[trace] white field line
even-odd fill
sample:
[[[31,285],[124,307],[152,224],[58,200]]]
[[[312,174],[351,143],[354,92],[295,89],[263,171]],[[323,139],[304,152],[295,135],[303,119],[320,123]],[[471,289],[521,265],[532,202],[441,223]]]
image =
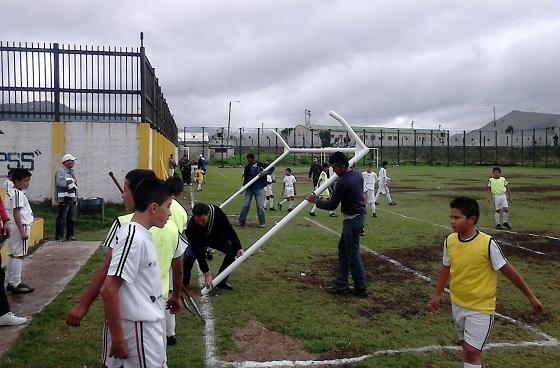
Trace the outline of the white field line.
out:
[[[218,364],[218,360],[216,350],[214,317],[210,300],[210,294],[201,296],[201,313],[205,321],[204,332],[205,354],[205,367],[213,367]],[[197,263],[198,275],[198,280],[199,288],[201,289],[205,286],[203,273],[199,269]],[[192,189],[190,189],[190,202],[191,208],[194,207],[194,195]]]
[[[417,277],[427,282],[433,283],[432,279],[425,275],[417,271],[412,269],[405,266],[399,262],[391,258],[381,254],[365,246],[361,246],[364,250],[377,256],[412,274]],[[496,316],[526,329],[542,337],[546,340],[555,342],[556,344],[560,344],[560,342],[555,338],[545,333],[544,332],[525,323],[499,313],[495,313]],[[338,236],[340,234],[329,228],[314,220],[310,219],[306,217],[305,219],[326,230]],[[450,292],[446,287],[445,292]]]
[[[405,215],[400,213],[389,210],[384,210],[387,212],[394,215],[410,220],[417,221],[429,224],[438,227],[450,230],[450,226],[439,224],[426,220],[410,216]],[[511,243],[505,241],[497,240],[502,244],[513,247],[517,248],[533,253],[541,255],[548,255],[542,252],[533,250],[528,248]],[[534,234],[519,233],[510,231],[506,231],[510,233],[526,235],[536,236],[540,237],[540,235]],[[484,227],[480,227],[481,230],[495,230],[488,228]],[[545,236],[552,239],[554,237]]]

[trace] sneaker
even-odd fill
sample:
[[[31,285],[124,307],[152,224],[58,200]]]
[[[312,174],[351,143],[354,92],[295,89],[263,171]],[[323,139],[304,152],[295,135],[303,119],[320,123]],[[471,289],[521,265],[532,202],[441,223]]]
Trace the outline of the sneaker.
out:
[[[502,230],[503,228],[501,224],[497,224],[495,227],[496,230]]]
[[[391,206],[393,206],[397,205],[397,203],[393,201],[391,202],[389,202],[390,207]]]
[[[503,227],[509,230],[511,230],[511,228],[512,228],[508,222],[504,222],[503,225]]]
[[[376,205],[380,205],[380,203],[379,202],[375,202]]]
[[[281,210],[282,210],[282,204],[280,203],[278,203],[278,209]]]
[[[311,216],[315,216],[317,215],[313,212],[310,212],[309,215]]]
[[[343,286],[337,285],[335,284],[325,289],[327,293],[334,294],[342,294],[347,292],[350,290],[348,286]]]
[[[378,216],[376,215],[378,214],[374,213],[373,212],[372,217],[376,218]]]
[[[14,285],[10,283],[8,283],[6,287],[6,290],[10,292],[13,292],[15,289]]]
[[[233,290],[233,287],[227,282],[222,281],[217,285],[216,286],[216,287],[227,290]]]
[[[237,225],[241,227],[244,227],[245,226],[245,222],[239,222]]]
[[[27,322],[27,318],[17,316],[11,312],[7,312],[7,313],[1,316],[0,317],[0,326],[13,326],[25,324]]]
[[[175,335],[171,335],[173,336],[167,336],[167,345],[170,346],[175,345],[177,344],[177,340]]]
[[[74,236],[71,236],[65,240],[69,241],[75,241],[78,239]]]
[[[288,208],[288,212],[291,212],[293,209],[292,208]]]
[[[337,217],[337,214],[335,213],[331,213],[330,212],[329,217]]]
[[[368,295],[367,289],[365,288],[359,288],[361,289],[354,288],[350,288],[350,293],[354,295],[362,298],[366,298]]]
[[[62,237],[56,237],[55,240],[57,242],[63,242],[64,241]]]
[[[270,207],[269,210],[271,211],[275,211],[277,210],[273,207]]]
[[[259,226],[258,224],[259,228],[264,228],[267,226],[264,224],[259,224]]]
[[[17,286],[16,286],[12,292],[16,294],[25,294],[30,293],[34,291],[35,290],[22,282]]]

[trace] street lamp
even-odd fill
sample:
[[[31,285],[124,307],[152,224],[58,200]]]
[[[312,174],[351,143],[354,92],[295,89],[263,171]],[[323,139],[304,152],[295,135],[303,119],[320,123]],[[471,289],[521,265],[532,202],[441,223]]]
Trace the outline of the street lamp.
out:
[[[495,105],[492,105],[493,108],[493,125],[495,129],[496,127],[496,120]],[[492,106],[488,104],[486,104],[484,106],[488,107]]]
[[[234,101],[229,101],[228,119],[227,135],[226,146],[229,147],[230,130],[231,114],[231,108],[232,102],[235,102],[240,103],[239,99]]]

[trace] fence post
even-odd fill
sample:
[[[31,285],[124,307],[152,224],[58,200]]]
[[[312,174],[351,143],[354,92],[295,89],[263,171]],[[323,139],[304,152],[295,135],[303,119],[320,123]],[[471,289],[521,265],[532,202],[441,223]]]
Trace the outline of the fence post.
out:
[[[314,148],[314,138],[313,129],[310,129],[311,135],[311,148]],[[311,162],[313,162],[314,155],[315,154],[311,153]]]
[[[513,128],[511,132],[510,145],[510,165],[513,165],[514,147],[513,144]]]
[[[203,126],[202,128],[202,154],[204,158],[205,156],[205,130]]]
[[[549,167],[548,166],[548,127],[545,127],[545,168]]]
[[[296,128],[293,128],[293,137],[294,137],[293,142],[293,146],[295,149],[296,145]],[[294,151],[293,158],[293,162],[295,166],[296,163],[296,154]]]
[[[275,133],[275,156],[278,157],[278,137]],[[275,131],[278,132],[278,128],[275,128]]]
[[[242,131],[243,127],[239,128],[239,164],[241,167],[242,163]]]
[[[363,142],[367,147],[366,140],[366,131],[364,128],[363,133]],[[366,163],[366,156],[368,155],[364,156],[363,160],[363,164],[365,167]]]
[[[224,129],[222,126],[221,131],[221,166],[223,169],[224,165]]]
[[[60,49],[58,43],[53,43],[53,80],[54,86],[53,84],[54,90],[54,121],[59,122],[60,120],[60,78],[59,61]]]
[[[495,134],[495,164],[498,165],[498,133],[496,129]]]
[[[449,138],[450,133],[448,129],[447,131],[447,165],[449,168],[450,164],[450,136]]]
[[[522,168],[524,165],[524,130],[521,130],[521,163]]]
[[[482,131],[479,131],[479,165],[482,165]]]
[[[400,131],[401,130],[397,129],[397,163],[400,167]]]
[[[417,130],[413,129],[413,136],[414,144],[413,157],[413,161],[415,167],[416,165],[417,158],[416,153],[416,131]]]
[[[433,165],[433,130],[430,130],[430,165]]]
[[[257,160],[261,161],[260,160],[260,128],[257,128]]]
[[[380,152],[379,154],[381,162],[383,162],[383,131],[381,128],[380,133]]]
[[[466,166],[466,132],[467,131],[463,130],[463,166]]]
[[[533,129],[533,138],[532,136],[533,142],[533,167],[535,167],[536,163],[536,137],[535,132],[536,134],[536,129]]]

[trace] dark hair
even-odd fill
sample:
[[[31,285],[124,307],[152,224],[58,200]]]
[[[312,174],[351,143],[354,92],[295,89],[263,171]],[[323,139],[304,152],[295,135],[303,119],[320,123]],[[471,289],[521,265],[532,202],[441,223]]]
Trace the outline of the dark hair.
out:
[[[184,183],[183,181],[180,177],[176,176],[172,176],[166,180],[166,184],[167,184],[171,194],[176,196],[184,190]]]
[[[192,209],[192,215],[195,216],[208,215],[209,213],[209,205],[199,202],[195,204]]]
[[[11,180],[15,182],[16,181],[21,180],[25,178],[30,177],[32,176],[31,172],[27,169],[23,168],[14,168],[10,170],[11,174]]]
[[[459,210],[463,214],[468,218],[476,216],[476,223],[480,216],[480,211],[479,206],[476,200],[469,197],[465,197],[461,196],[463,197],[458,197],[453,200],[450,204],[450,208]]]
[[[8,171],[7,176],[9,180],[12,180],[13,171],[16,169],[12,168],[11,169],[8,165]]]
[[[383,161],[382,164],[382,166],[387,166],[388,164],[388,162],[387,161]]]
[[[152,202],[161,205],[170,198],[170,192],[168,187],[165,182],[155,177],[147,177],[139,182],[133,193],[136,211],[144,212]]]
[[[246,156],[247,159],[254,159],[255,157],[256,156],[252,153],[248,153]]]
[[[324,168],[328,168],[329,166],[329,164],[325,162],[323,164],[322,162],[322,166],[323,170]]]
[[[495,167],[491,170],[493,171],[497,171],[501,173],[501,169],[499,167]]]
[[[291,173],[292,172],[291,168],[286,168],[285,170]]]
[[[368,166],[373,167],[373,162],[369,162],[365,165]]]
[[[349,164],[349,163],[347,158],[345,154],[339,151],[338,151],[334,153],[329,157],[329,162],[331,165],[336,164],[340,164],[348,168]]]
[[[130,171],[126,174],[125,178],[128,182],[128,186],[132,193],[134,193],[136,188],[140,182],[141,181],[146,178],[156,178],[155,172],[151,170],[143,169],[135,169]]]

